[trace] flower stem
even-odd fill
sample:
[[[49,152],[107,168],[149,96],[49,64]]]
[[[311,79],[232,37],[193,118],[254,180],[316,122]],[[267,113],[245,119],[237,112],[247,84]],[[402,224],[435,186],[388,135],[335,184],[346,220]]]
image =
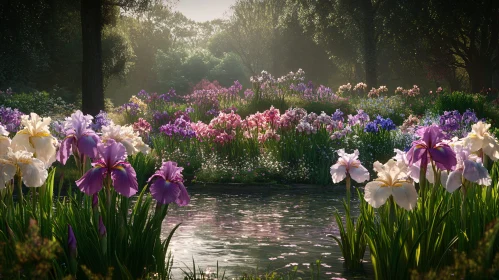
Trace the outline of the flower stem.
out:
[[[21,217],[24,218],[24,199],[22,189],[22,177],[19,175],[18,176],[18,183],[19,201],[19,205]],[[17,173],[19,174],[19,172]]]
[[[350,212],[350,202],[351,192],[350,194],[351,179],[349,174],[347,174],[346,179],[346,186],[347,202],[347,211]]]

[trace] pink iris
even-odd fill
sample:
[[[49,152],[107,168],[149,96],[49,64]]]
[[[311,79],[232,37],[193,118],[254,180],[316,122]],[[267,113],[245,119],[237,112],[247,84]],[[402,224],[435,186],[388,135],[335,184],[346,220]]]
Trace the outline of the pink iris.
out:
[[[76,183],[82,192],[88,195],[92,195],[100,191],[103,187],[104,179],[110,176],[114,187],[117,192],[124,196],[129,197],[135,194],[138,190],[138,185],[135,171],[131,165],[125,161],[127,155],[125,146],[111,139],[104,144],[100,142],[97,146],[98,154],[100,158],[92,163],[93,168],[88,171]]]
[[[413,142],[411,148],[406,155],[410,165],[421,160],[421,166],[427,167],[429,160],[433,160],[439,169],[444,170],[450,170],[457,164],[456,155],[449,145],[442,142],[445,136],[440,128],[435,125],[431,125],[433,126],[423,127],[416,132],[421,136],[421,139]]]
[[[151,195],[161,204],[168,204],[174,202],[180,206],[184,206],[190,203],[190,198],[183,183],[183,177],[181,173],[183,169],[182,167],[178,167],[176,162],[168,161],[163,163],[160,169],[156,171],[156,173],[149,178],[148,182],[152,183],[150,187]]]

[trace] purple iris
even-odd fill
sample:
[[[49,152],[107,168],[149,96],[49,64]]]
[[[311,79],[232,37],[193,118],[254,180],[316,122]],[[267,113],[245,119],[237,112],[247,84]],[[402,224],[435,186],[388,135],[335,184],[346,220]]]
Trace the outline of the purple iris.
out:
[[[168,204],[174,202],[180,206],[184,206],[190,203],[190,198],[184,185],[183,184],[183,177],[181,173],[183,169],[182,167],[178,167],[176,162],[169,161],[163,162],[162,167],[153,175],[149,178],[148,182],[151,183],[150,190],[153,197],[161,204]]]
[[[333,113],[332,118],[335,121],[341,121],[345,120],[343,119],[344,113],[339,109],[335,109],[337,110]]]
[[[416,133],[421,136],[421,139],[414,141],[410,150],[408,151],[407,156],[410,165],[421,160],[421,166],[426,167],[429,159],[434,161],[438,168],[442,170],[451,170],[457,163],[455,152],[446,144],[441,141],[445,139],[445,135],[439,127],[435,125],[421,128]]]
[[[97,147],[100,158],[92,163],[93,168],[88,171],[76,183],[82,192],[88,195],[92,195],[100,191],[103,187],[104,179],[110,176],[114,187],[117,192],[124,196],[129,197],[135,194],[138,190],[138,186],[135,169],[127,162],[125,162],[127,155],[125,146],[119,142],[115,142],[113,139],[109,139],[105,144],[99,143]]]
[[[84,116],[82,112],[78,110],[69,117],[66,120],[64,124],[66,131],[66,137],[62,142],[59,150],[57,154],[57,160],[64,164],[65,164],[71,153],[76,156],[86,155],[91,158],[97,157],[97,144],[100,140],[99,136],[91,129],[89,127],[92,123],[93,116],[88,115]]]

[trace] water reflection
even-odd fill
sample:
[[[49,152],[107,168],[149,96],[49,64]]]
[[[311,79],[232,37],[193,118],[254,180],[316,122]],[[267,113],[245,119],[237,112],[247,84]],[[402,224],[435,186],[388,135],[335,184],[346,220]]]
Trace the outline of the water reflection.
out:
[[[192,187],[188,189],[191,196],[191,205],[184,207],[172,207],[165,221],[164,239],[178,222],[182,224],[175,234],[170,247],[173,253],[176,275],[180,275],[179,268],[192,267],[192,257],[198,266],[215,268],[217,262],[231,276],[244,272],[252,272],[257,266],[261,269],[285,269],[297,265],[301,271],[308,272],[307,268],[318,259],[322,259],[322,272],[331,278],[343,276],[341,250],[328,234],[339,235],[332,214],[335,208],[342,210],[341,202],[344,196],[344,189],[340,187],[332,188],[297,188],[267,187],[242,189],[234,187],[213,189],[212,187]],[[356,206],[358,201],[354,200],[351,206]]]

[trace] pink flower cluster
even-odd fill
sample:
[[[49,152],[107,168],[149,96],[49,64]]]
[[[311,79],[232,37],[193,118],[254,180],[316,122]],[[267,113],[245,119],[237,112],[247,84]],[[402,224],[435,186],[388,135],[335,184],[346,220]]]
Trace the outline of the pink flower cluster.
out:
[[[218,116],[211,120],[209,124],[206,124],[200,121],[196,123],[191,123],[192,129],[196,132],[196,136],[198,140],[202,141],[206,139],[213,139],[213,141],[217,143],[224,144],[230,142],[234,139],[236,135],[236,131],[241,125],[241,117],[237,114],[232,111],[229,113],[220,112]]]
[[[406,96],[414,97],[420,94],[420,88],[416,85],[414,85],[413,88],[406,90],[408,89],[404,89],[401,87],[397,87],[395,91],[395,93],[400,93]]]
[[[291,128],[297,126],[301,120],[303,118],[307,115],[307,111],[305,109],[301,108],[293,108],[285,111],[285,112],[281,117],[280,124],[282,129],[283,128]]]
[[[139,118],[138,121],[133,124],[133,129],[134,131],[139,133],[139,135],[143,138],[148,138],[148,136],[151,130],[151,125],[145,119],[141,118]]]
[[[267,110],[262,113],[258,112],[247,117],[243,122],[242,126],[244,130],[244,136],[247,138],[257,137],[258,141],[261,143],[263,143],[270,139],[279,141],[281,136],[277,133],[277,129],[280,127],[281,119],[280,111],[272,106],[269,110]]]

